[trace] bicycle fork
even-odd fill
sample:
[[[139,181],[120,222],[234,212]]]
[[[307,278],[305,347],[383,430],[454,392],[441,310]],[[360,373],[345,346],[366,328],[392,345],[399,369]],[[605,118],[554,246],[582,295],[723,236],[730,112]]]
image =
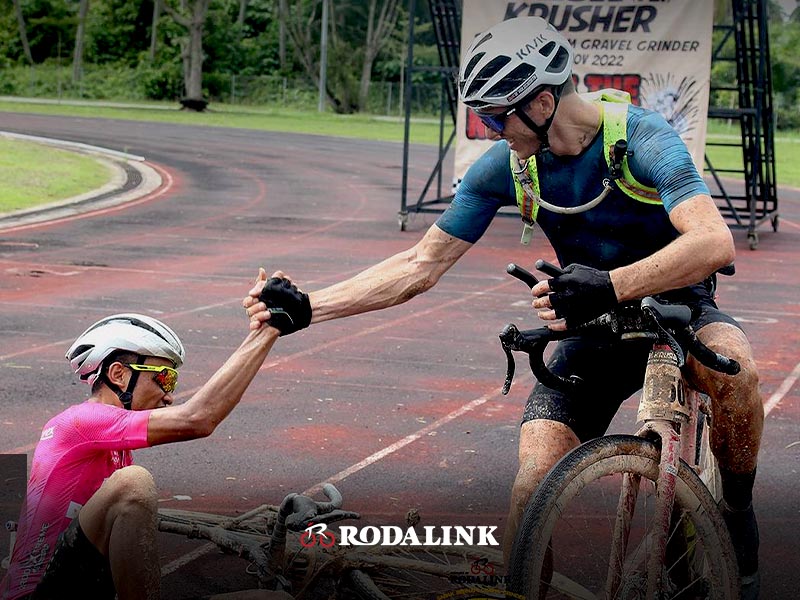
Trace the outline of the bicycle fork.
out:
[[[664,566],[681,452],[680,426],[689,421],[691,411],[675,351],[667,345],[655,345],[649,354],[637,420],[644,423],[636,435],[656,441],[660,440],[661,451],[656,492],[655,519],[647,535],[646,546],[652,550],[647,557],[647,599],[657,598],[663,584]],[[626,555],[633,513],[636,506],[641,477],[629,473],[624,475],[618,505],[605,593],[606,598],[616,597],[617,591],[622,582],[622,573]]]

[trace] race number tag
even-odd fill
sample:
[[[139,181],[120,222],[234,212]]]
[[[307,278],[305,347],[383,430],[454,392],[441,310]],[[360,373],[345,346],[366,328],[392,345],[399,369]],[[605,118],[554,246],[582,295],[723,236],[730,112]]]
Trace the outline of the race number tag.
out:
[[[531,241],[533,232],[533,227],[526,223],[523,226],[523,230],[520,242],[523,245],[529,245]]]

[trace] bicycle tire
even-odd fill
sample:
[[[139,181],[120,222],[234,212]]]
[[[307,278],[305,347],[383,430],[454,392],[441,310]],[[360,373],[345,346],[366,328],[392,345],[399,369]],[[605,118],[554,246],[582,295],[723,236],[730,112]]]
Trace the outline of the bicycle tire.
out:
[[[722,497],[722,490],[721,477],[716,458],[712,453],[710,440],[711,430],[711,423],[710,419],[706,417],[704,413],[699,412],[698,417],[696,447],[697,450],[695,459],[700,478],[703,482],[717,504]]]
[[[346,574],[349,583],[360,600],[392,600],[382,592],[367,573],[358,569],[354,569]]]
[[[471,563],[478,558],[485,558],[499,570],[502,560],[501,553],[486,548],[466,546],[462,547],[446,546],[445,547],[395,548],[386,548],[376,552],[365,552],[354,558],[361,568],[349,570],[345,575],[348,585],[360,600],[429,600],[438,596],[474,588],[477,593],[489,590],[500,591],[491,577],[475,577],[473,581],[468,581]]]
[[[563,580],[554,575],[544,587],[540,581],[546,558],[551,561],[559,557],[556,541],[548,556],[548,550],[556,523],[584,488],[606,476],[639,475],[643,484],[657,481],[660,451],[653,443],[635,436],[615,435],[596,439],[582,445],[564,457],[547,475],[526,507],[512,550],[507,588],[510,592],[538,600],[553,591],[546,588]],[[685,462],[681,461],[676,482],[675,505],[689,520],[697,537],[692,547],[702,553],[704,575],[699,584],[709,589],[701,596],[721,600],[738,599],[738,574],[732,545],[722,518],[712,497],[699,478]],[[583,554],[593,553],[598,546],[590,545],[589,539],[578,542],[584,545],[581,555],[587,569],[592,568],[604,578],[603,566],[599,560],[596,567]],[[595,597],[586,587],[577,586],[575,595],[565,597]],[[662,590],[662,597],[668,597],[668,590]],[[627,581],[636,579],[626,573]],[[643,541],[645,554],[647,541]],[[635,552],[641,552],[641,545]]]

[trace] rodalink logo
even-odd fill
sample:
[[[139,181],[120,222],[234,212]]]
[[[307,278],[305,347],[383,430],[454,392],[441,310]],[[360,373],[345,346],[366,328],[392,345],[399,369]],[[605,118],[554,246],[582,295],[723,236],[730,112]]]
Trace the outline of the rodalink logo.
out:
[[[300,543],[303,547],[308,548],[318,545],[325,548],[330,548],[334,546],[336,542],[336,538],[334,532],[327,531],[327,527],[324,523],[315,524],[311,523],[303,532],[300,537]]]
[[[488,558],[482,557],[477,557],[470,563],[469,572],[459,573],[449,576],[450,581],[454,583],[475,585],[490,586],[505,585],[507,576],[499,574],[494,564]]]
[[[404,529],[397,526],[368,526],[359,528],[355,526],[340,526],[339,531],[340,538],[338,545],[345,546],[500,546],[494,536],[497,526],[425,526],[420,533],[411,527]],[[299,541],[305,548],[317,545],[328,548],[337,543],[336,535],[328,530],[325,524],[310,524],[303,532]]]

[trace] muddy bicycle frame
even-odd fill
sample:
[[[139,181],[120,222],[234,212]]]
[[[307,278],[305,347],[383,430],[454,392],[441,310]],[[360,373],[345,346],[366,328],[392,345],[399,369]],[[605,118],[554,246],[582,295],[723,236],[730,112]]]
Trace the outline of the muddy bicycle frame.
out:
[[[650,555],[647,567],[647,598],[653,598],[660,587],[663,571],[660,566],[664,563],[674,500],[679,461],[683,459],[700,474],[701,468],[697,461],[703,422],[698,418],[702,411],[710,425],[710,407],[701,395],[686,385],[679,367],[679,357],[671,346],[655,343],[649,353],[637,418],[643,424],[634,435],[655,441],[661,448],[654,521],[649,536],[652,547],[658,549]],[[640,476],[628,472],[624,476],[613,534],[605,596],[612,598],[621,582],[622,560],[626,554],[632,514],[639,491]]]

